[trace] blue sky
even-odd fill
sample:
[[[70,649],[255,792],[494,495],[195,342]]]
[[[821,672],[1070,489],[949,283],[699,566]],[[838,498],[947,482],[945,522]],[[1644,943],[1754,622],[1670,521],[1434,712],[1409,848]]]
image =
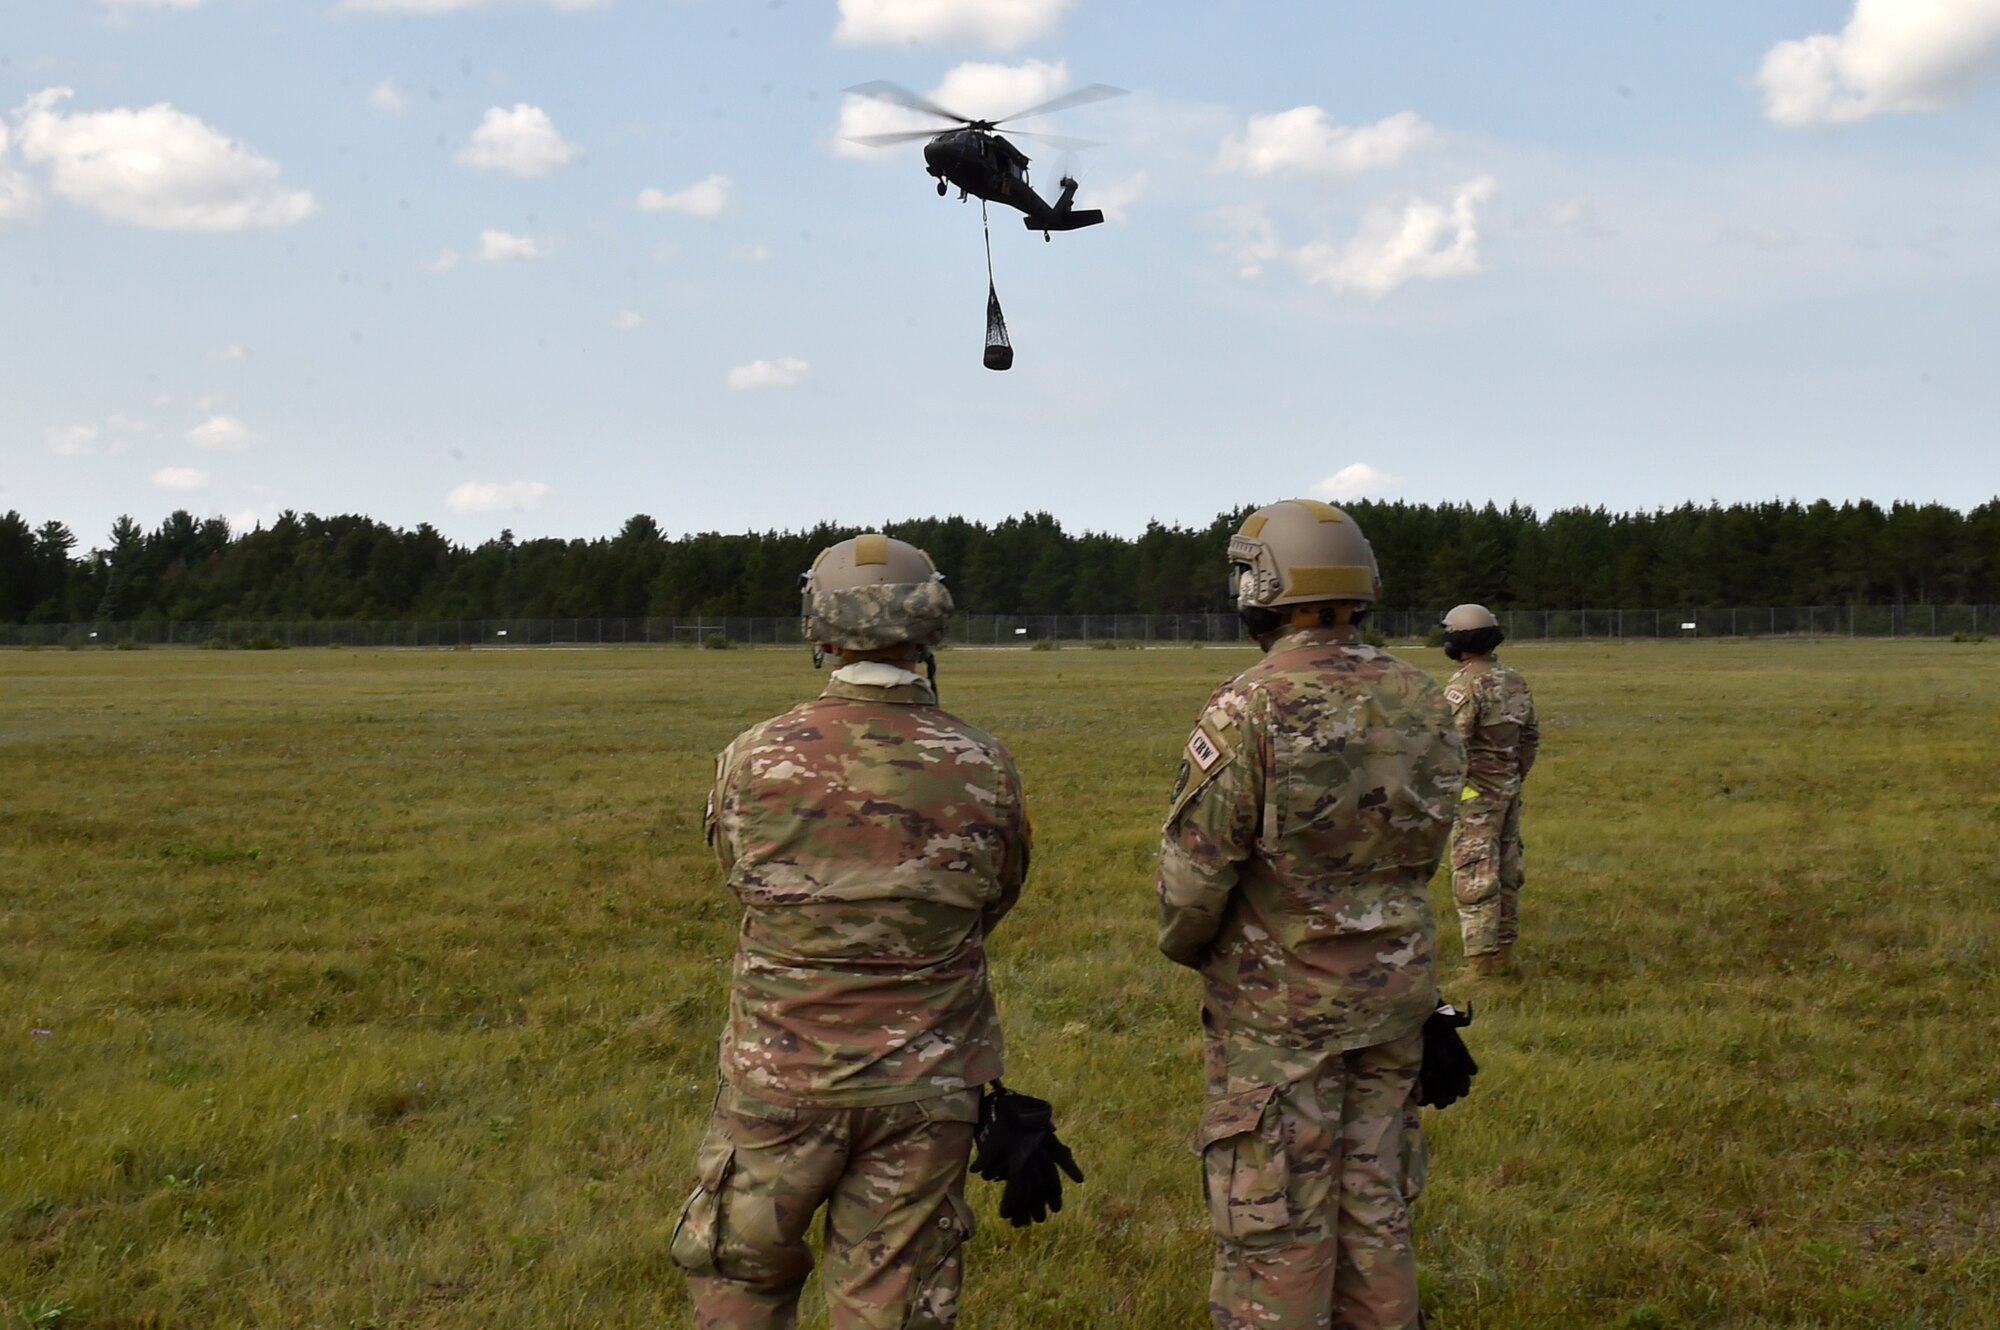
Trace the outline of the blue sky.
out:
[[[0,504],[99,541],[119,512],[151,525],[176,506],[248,524],[290,508],[434,524],[453,537],[608,534],[638,511],[675,533],[1048,509],[1070,526],[1123,532],[1295,494],[1625,508],[1776,497],[1982,502],[1999,492],[2000,377],[1989,368],[2000,314],[2000,0],[1679,0],[1671,5],[1001,0],[0,0]],[[989,116],[1095,81],[1131,94],[1034,125],[1105,142],[1080,156],[1080,206],[1107,206],[1112,222],[1045,243],[996,210],[993,264],[1018,356],[1004,375],[980,367],[986,277],[977,206],[935,196],[916,148],[860,149],[840,135],[901,127],[901,112],[841,91],[879,77]],[[1047,193],[1062,155],[1024,141]]]

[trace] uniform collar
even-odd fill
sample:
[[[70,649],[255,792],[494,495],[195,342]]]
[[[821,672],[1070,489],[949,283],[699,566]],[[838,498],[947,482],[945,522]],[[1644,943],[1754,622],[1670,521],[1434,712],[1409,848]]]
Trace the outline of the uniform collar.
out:
[[[921,675],[884,662],[856,662],[835,670],[821,696],[853,700],[913,705],[936,705],[936,694]]]
[[[1351,624],[1340,626],[1297,627],[1289,629],[1274,640],[1267,654],[1274,655],[1286,650],[1325,645],[1357,645],[1360,640],[1359,628]]]

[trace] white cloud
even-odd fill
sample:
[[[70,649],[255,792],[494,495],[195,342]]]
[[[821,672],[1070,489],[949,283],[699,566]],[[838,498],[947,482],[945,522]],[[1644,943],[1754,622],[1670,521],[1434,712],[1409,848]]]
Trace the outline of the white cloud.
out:
[[[671,213],[700,218],[715,218],[726,208],[733,184],[729,177],[712,174],[695,184],[672,194],[653,188],[644,189],[638,197],[636,205],[640,211],[654,213]]]
[[[444,502],[455,513],[470,513],[533,510],[552,491],[550,486],[541,482],[516,481],[507,483],[467,482],[451,490]]]
[[[1438,279],[1479,272],[1477,209],[1497,191],[1497,180],[1485,175],[1460,187],[1449,207],[1421,199],[1412,200],[1400,208],[1377,208],[1365,216],[1354,238],[1338,246],[1321,240],[1302,247],[1289,256],[1293,265],[1309,284],[1328,286],[1337,292],[1355,291],[1377,299],[1415,278]]]
[[[95,453],[99,430],[95,425],[80,424],[63,427],[51,428],[45,432],[45,440],[54,453],[64,456],[87,456]]]
[[[561,11],[574,11],[600,8],[610,0],[342,0],[338,7],[343,11],[433,15],[498,7],[503,4],[549,8]]]
[[[1243,136],[1225,139],[1217,161],[1219,168],[1246,174],[1311,176],[1338,180],[1394,165],[1410,152],[1435,140],[1436,130],[1413,111],[1400,112],[1375,123],[1355,128],[1332,124],[1326,111],[1316,106],[1302,106],[1284,112],[1251,117]]]
[[[754,244],[741,247],[734,251],[734,256],[740,261],[753,264],[766,262],[770,258],[770,253],[767,247],[761,244]]]
[[[212,415],[186,433],[185,440],[198,447],[213,450],[239,451],[249,447],[252,441],[251,433],[241,421],[232,416]]]
[[[1261,278],[1265,265],[1283,259],[1287,252],[1273,223],[1262,209],[1254,205],[1232,205],[1216,210],[1211,219],[1224,236],[1223,246],[1236,263],[1238,276],[1246,280]]]
[[[405,93],[393,78],[385,78],[375,85],[368,94],[367,103],[373,109],[392,114],[401,112],[407,106],[407,98]]]
[[[1848,123],[1886,112],[1934,111],[1964,95],[1979,82],[2000,72],[2000,0],[1857,0],[1847,24],[1838,34],[1821,33],[1774,45],[1763,58],[1756,78],[1765,95],[1765,117],[1782,127],[1801,128]]]
[[[192,491],[204,488],[209,484],[209,473],[196,468],[176,467],[165,467],[155,472],[152,477],[153,483],[160,488],[176,491]]]
[[[839,0],[840,19],[833,40],[844,45],[910,45],[922,43],[961,43],[1005,52],[1054,34],[1074,0]]]
[[[0,222],[25,219],[32,216],[39,210],[40,192],[34,180],[25,173],[10,165],[10,136],[5,124],[0,122]]]
[[[1147,173],[1141,172],[1124,179],[1099,185],[1082,187],[1079,192],[1078,205],[1102,210],[1107,220],[1113,223],[1123,224],[1129,220],[1129,209],[1142,196],[1148,180]]]
[[[622,331],[630,331],[636,329],[644,324],[645,320],[642,315],[634,311],[626,310],[616,315],[614,322],[615,327]]]
[[[1356,462],[1317,482],[1310,488],[1314,496],[1333,503],[1384,497],[1401,487],[1402,477],[1388,474],[1366,463]]]
[[[727,376],[728,388],[739,391],[767,386],[789,386],[798,383],[809,369],[807,362],[794,358],[785,358],[774,361],[760,360],[731,369]]]
[[[544,110],[526,103],[518,103],[511,109],[491,107],[454,159],[462,165],[477,171],[497,171],[525,178],[543,177],[573,162],[580,149],[563,139]]]
[[[428,265],[428,270],[434,273],[443,273],[451,271],[459,265],[463,257],[458,251],[447,249]]]
[[[252,354],[251,349],[242,344],[230,344],[220,349],[214,353],[214,357],[217,361],[226,363],[244,361],[250,359]]]
[[[152,427],[148,422],[118,414],[113,414],[105,421],[105,428],[117,434],[141,434],[150,432]]]
[[[52,88],[33,95],[15,112],[17,141],[24,162],[48,167],[53,193],[121,222],[154,229],[213,232],[293,225],[315,212],[316,206],[309,191],[284,189],[278,184],[279,165],[164,102],[146,108],[63,114],[57,107],[73,94],[66,88]]]
[[[545,252],[536,239],[495,229],[481,231],[479,252],[476,257],[481,261],[493,263],[530,260],[541,257]]]
[[[1061,61],[1051,64],[1031,59],[1019,65],[967,62],[954,67],[927,96],[939,105],[965,116],[993,118],[1007,115],[1048,100],[1063,91],[1070,79],[1066,65]],[[936,131],[951,127],[949,123],[883,100],[849,93],[844,97],[832,146],[836,155],[860,159],[894,159],[898,154],[849,141],[854,137],[927,129]]]

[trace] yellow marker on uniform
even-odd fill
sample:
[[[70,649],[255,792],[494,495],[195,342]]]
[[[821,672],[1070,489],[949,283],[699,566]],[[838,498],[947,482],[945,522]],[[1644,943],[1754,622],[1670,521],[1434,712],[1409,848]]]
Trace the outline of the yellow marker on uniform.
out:
[[[1466,785],[1462,791],[1460,801],[1465,802],[1473,800],[1479,796],[1479,791],[1471,785]]]

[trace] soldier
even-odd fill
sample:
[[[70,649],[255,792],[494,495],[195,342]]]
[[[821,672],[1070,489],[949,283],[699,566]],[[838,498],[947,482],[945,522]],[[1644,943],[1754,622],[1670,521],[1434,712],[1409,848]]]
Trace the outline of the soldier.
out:
[[[1327,503],[1295,499],[1255,511],[1228,545],[1239,612],[1266,656],[1212,694],[1189,741],[1163,835],[1158,882],[1161,951],[1203,974],[1207,1097],[1197,1136],[1216,1251],[1208,1307],[1218,1330],[1276,1326],[1347,1330],[1417,1326],[1420,1312],[1408,1206],[1421,1183],[1422,1139],[1413,1101],[1425,1021],[1436,1005],[1433,916],[1427,885],[1441,858],[1465,764],[1441,689],[1426,674],[1360,641],[1357,626],[1380,589],[1374,553],[1352,519]]]
[[[720,1059],[721,1086],[697,1161],[699,1180],[673,1234],[672,1259],[685,1270],[701,1330],[757,1330],[794,1326],[801,1287],[814,1263],[805,1237],[816,1211],[825,1208],[823,1280],[834,1330],[950,1327],[956,1318],[961,1248],[974,1227],[963,1193],[981,1086],[1002,1074],[1002,1041],[983,946],[1017,899],[1029,866],[1030,828],[1018,774],[1002,744],[939,707],[933,685],[915,671],[941,639],[953,604],[928,554],[875,533],[824,550],[804,579],[804,636],[839,663],[820,697],[745,731],[721,754],[704,826],[743,915]]]
[[[1520,827],[1522,785],[1536,759],[1540,739],[1532,698],[1525,680],[1493,654],[1506,635],[1493,614],[1482,605],[1462,603],[1443,618],[1446,655],[1462,663],[1445,689],[1455,725],[1467,748],[1468,770],[1450,850],[1454,891],[1465,954],[1474,976],[1493,976],[1512,972],[1512,949],[1518,937],[1518,901],[1525,874]]]

